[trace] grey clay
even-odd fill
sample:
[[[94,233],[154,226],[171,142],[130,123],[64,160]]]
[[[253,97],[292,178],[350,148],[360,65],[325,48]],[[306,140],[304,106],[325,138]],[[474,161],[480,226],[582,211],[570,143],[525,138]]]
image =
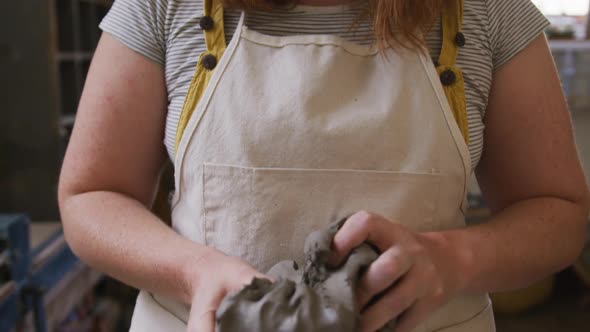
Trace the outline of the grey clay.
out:
[[[335,269],[327,265],[331,252],[332,239],[342,224],[344,220],[331,224],[325,229],[311,233],[305,240],[305,262],[303,268],[299,267],[295,261],[282,261],[271,268],[267,274],[277,282],[262,279],[256,279],[236,294],[226,296],[217,311],[216,332],[322,332],[326,331],[353,332],[358,331],[359,311],[355,304],[354,291],[361,274],[378,256],[378,252],[370,245],[364,244],[354,249],[343,264]],[[392,332],[395,325],[393,321],[379,331]]]

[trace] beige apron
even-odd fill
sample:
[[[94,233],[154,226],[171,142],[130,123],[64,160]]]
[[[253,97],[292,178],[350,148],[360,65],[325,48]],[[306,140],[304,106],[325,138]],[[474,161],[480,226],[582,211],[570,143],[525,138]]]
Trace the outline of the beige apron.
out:
[[[385,56],[372,46],[361,46],[331,35],[302,35],[282,37],[264,35],[245,27],[243,16],[228,47],[213,58],[205,54],[198,65],[207,68],[208,81],[181,135],[175,161],[175,191],[172,213],[173,227],[183,236],[244,260],[260,271],[265,271],[278,261],[294,258],[301,263],[305,235],[332,221],[360,210],[377,213],[417,231],[429,231],[464,227],[465,196],[468,176],[471,172],[468,148],[451,110],[439,74],[427,55],[414,52],[387,50]],[[495,331],[491,305],[486,294],[454,298],[422,323],[415,331],[486,332]],[[132,323],[131,331],[185,331],[189,308],[166,298],[142,291],[138,298]]]

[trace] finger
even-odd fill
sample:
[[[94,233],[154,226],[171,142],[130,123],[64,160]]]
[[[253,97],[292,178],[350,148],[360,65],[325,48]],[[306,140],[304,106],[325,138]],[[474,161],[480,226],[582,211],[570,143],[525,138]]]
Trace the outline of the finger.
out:
[[[393,319],[397,317],[413,305],[419,297],[419,295],[415,278],[412,278],[411,271],[401,280],[399,284],[395,286],[376,302],[370,306],[362,313],[361,324],[361,330],[364,332],[371,332],[377,330]]]
[[[410,332],[414,330],[436,307],[435,303],[424,300],[419,300],[409,309],[402,314],[399,319],[396,323],[396,332]]]
[[[191,308],[187,329],[188,332],[215,332],[215,316],[217,308],[226,294],[225,292],[219,292],[216,294],[212,291],[203,290],[203,292],[199,292],[198,297],[194,299]]]
[[[392,234],[395,227],[393,223],[382,217],[363,211],[354,214],[348,219],[336,234],[333,240],[332,247],[334,252],[334,256],[331,262],[335,265],[338,265],[344,257],[347,257],[351,250],[365,242],[369,242],[376,246],[379,250],[384,251],[393,244],[393,238]]]
[[[242,261],[236,260],[232,262],[238,266],[237,270],[234,265],[232,273],[233,278],[230,279],[231,283],[222,285],[231,292],[236,292],[240,290],[245,286],[251,283],[254,278],[265,279],[270,280],[274,282],[273,279],[259,272],[249,265],[242,262]],[[223,273],[223,269],[221,269],[221,273]]]
[[[232,292],[236,292],[241,290],[244,286],[251,284],[254,279],[256,278],[261,279],[265,279],[272,282],[276,281],[272,278],[256,271],[252,269],[246,273],[240,274],[240,277],[236,283],[227,286]]]
[[[373,297],[390,287],[399,279],[411,269],[413,263],[411,257],[404,255],[400,246],[393,246],[380,255],[368,268],[361,278],[356,290],[358,307],[362,309],[366,306]]]
[[[199,312],[199,314],[191,315],[187,328],[187,332],[201,332],[199,331],[208,332],[215,332],[215,310],[209,310],[205,312]]]

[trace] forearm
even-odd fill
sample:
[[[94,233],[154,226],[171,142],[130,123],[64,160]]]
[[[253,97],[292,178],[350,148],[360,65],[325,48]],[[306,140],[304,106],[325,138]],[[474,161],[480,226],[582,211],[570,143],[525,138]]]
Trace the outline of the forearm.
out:
[[[486,223],[463,229],[430,234],[433,242],[443,250],[438,251],[456,256],[450,260],[458,263],[454,270],[459,272],[458,292],[471,293],[504,291],[523,287],[552,273],[561,270],[573,262],[579,254],[584,242],[586,231],[586,220],[588,212],[584,204],[579,204],[569,201],[549,197],[531,199],[518,202],[500,211]]]
[[[84,193],[70,196],[62,200],[60,205],[66,238],[76,255],[93,267],[135,287],[172,297],[185,303],[190,303],[193,290],[199,274],[197,269],[213,250],[180,236],[163,223],[138,201],[118,193],[102,191]]]

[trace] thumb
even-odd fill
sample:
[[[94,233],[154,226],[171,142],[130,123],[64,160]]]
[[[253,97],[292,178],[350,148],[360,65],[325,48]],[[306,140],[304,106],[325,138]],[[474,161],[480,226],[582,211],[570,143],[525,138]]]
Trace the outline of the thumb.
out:
[[[215,322],[216,310],[227,293],[224,291],[216,294],[211,291],[203,290],[209,294],[198,293],[198,295],[193,300],[191,307],[187,329],[187,332],[215,332]]]

